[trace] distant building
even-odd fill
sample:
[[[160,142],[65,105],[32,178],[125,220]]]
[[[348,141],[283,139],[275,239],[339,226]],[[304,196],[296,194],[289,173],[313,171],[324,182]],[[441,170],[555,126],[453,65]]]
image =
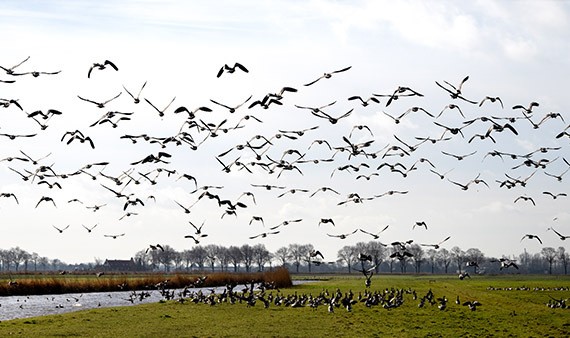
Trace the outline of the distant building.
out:
[[[114,260],[106,259],[105,261],[102,265],[102,269],[105,271],[120,271],[122,272],[135,271],[139,270],[139,268],[132,258],[129,260]]]

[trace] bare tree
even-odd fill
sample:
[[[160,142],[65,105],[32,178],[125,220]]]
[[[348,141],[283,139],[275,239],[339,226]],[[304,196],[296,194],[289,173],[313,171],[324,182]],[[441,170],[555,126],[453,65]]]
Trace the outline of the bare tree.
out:
[[[220,266],[222,271],[226,271],[228,270],[229,262],[231,261],[231,257],[229,253],[229,249],[227,248],[222,246],[218,246],[217,256],[220,263]]]
[[[145,250],[141,250],[137,252],[136,252],[134,256],[134,260],[135,264],[139,266],[141,270],[146,270],[147,266],[151,264],[151,255]],[[102,263],[100,263],[96,265],[102,265]]]
[[[307,244],[303,245],[303,252],[305,253],[305,257],[304,259],[307,263],[308,271],[311,272],[312,261],[312,257],[310,255],[311,252],[314,251],[314,246],[311,244]]]
[[[204,270],[205,262],[207,257],[207,253],[202,246],[199,245],[194,247],[190,250],[192,258],[192,261],[197,265],[200,270]]]
[[[305,245],[295,244],[290,244],[289,247],[289,251],[291,255],[291,257],[296,268],[296,272],[298,273],[302,261],[304,260],[308,253]]]
[[[30,257],[30,260],[33,264],[34,268],[34,272],[38,271],[37,270],[37,266],[40,256],[35,252],[33,252]]]
[[[337,253],[337,255],[339,263],[343,263],[343,262],[347,265],[348,271],[348,273],[351,273],[353,263],[356,258],[357,253],[356,252],[356,248],[353,246],[343,246]]]
[[[413,254],[412,261],[413,259],[414,263],[415,272],[418,273],[421,271],[421,265],[423,262],[425,253],[421,246],[417,244],[411,244],[408,251],[412,254]]]
[[[210,244],[206,246],[205,245],[204,249],[206,252],[206,259],[210,266],[212,272],[216,271],[215,270],[215,264],[218,258],[217,256],[219,249],[218,251],[218,246],[214,244]]]
[[[474,273],[477,273],[479,264],[483,263],[485,259],[485,257],[483,253],[477,248],[470,248],[465,252],[465,256],[468,261],[476,263],[476,265],[474,265]]]
[[[173,261],[175,270],[179,270],[181,268],[184,258],[181,252],[179,252],[175,251]]]
[[[373,262],[375,266],[375,271],[377,274],[380,270],[380,266],[385,258],[387,253],[386,249],[380,242],[376,241],[371,241],[367,243],[366,248],[368,254],[372,256]]]
[[[451,250],[451,254],[452,258],[456,261],[459,273],[463,272],[462,271],[462,265],[464,261],[465,253],[462,249],[457,246],[454,246]]]
[[[18,271],[20,265],[26,260],[29,255],[26,251],[17,246],[17,247],[10,249],[12,262],[14,263],[15,270]]]
[[[43,256],[39,258],[39,263],[42,267],[42,270],[45,271],[48,269],[49,263],[49,258]]]
[[[278,259],[279,263],[283,266],[286,266],[287,262],[289,261],[290,255],[289,249],[286,247],[281,247],[274,253],[274,257]]]
[[[561,246],[560,246],[557,251],[557,259],[561,264],[563,267],[564,273],[566,276],[567,272],[568,263],[570,259],[568,252],[566,252],[565,248]]]
[[[171,246],[167,245],[163,245],[163,250],[154,250],[153,252],[159,253],[158,254],[158,260],[164,267],[166,272],[170,272],[170,267],[171,265],[174,260],[177,253]]]
[[[253,247],[254,257],[255,261],[258,266],[258,271],[263,271],[264,269],[264,265],[269,262],[270,262],[271,258],[271,253],[266,249],[265,245],[260,243],[261,244],[257,244]]]
[[[247,272],[250,272],[252,264],[254,257],[254,252],[253,247],[247,244],[243,244],[245,245],[242,245],[241,250],[243,257],[243,262]]]
[[[437,263],[437,261],[438,251],[432,248],[431,248],[426,251],[426,254],[430,263],[431,269],[431,273],[434,274],[435,272],[435,267]]]
[[[240,263],[243,261],[243,254],[240,248],[236,246],[230,246],[228,249],[228,254],[230,258],[230,261],[234,268],[234,272],[237,272],[239,268]]]
[[[556,251],[554,248],[550,247],[543,247],[541,251],[541,254],[548,264],[549,266],[549,274],[552,274],[552,266],[554,262],[556,259]]]
[[[182,251],[181,255],[185,266],[185,270],[188,271],[190,270],[190,267],[193,261],[192,251],[187,249],[187,250]]]

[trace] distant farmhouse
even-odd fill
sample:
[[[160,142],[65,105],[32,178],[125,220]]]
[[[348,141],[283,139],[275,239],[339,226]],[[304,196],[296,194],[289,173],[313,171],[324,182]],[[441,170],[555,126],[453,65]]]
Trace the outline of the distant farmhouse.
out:
[[[136,271],[140,270],[140,266],[138,266],[134,261],[132,257],[130,260],[116,260],[106,259],[104,263],[103,263],[101,267],[103,271],[107,271],[107,272],[111,271],[118,272],[125,272]]]

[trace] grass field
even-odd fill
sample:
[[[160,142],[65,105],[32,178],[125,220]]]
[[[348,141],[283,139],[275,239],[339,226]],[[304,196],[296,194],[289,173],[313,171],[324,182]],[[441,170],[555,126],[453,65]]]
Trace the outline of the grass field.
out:
[[[398,308],[386,309],[381,306],[366,307],[363,302],[357,302],[349,313],[342,306],[334,309],[334,313],[329,313],[325,304],[315,309],[307,306],[295,308],[271,304],[266,310],[261,302],[249,307],[244,303],[208,305],[201,303],[170,301],[136,306],[100,309],[50,316],[0,322],[0,336],[43,336],[192,337],[225,336],[230,337],[268,337],[272,336],[289,337],[471,337],[570,337],[570,309],[546,307],[546,303],[552,298],[565,299],[570,297],[570,277],[556,276],[475,276],[471,279],[460,280],[455,276],[381,276],[373,277],[371,291],[382,291],[386,289],[407,289],[411,293],[404,293],[403,302]],[[308,295],[317,296],[327,289],[332,294],[338,287],[344,294],[352,290],[356,297],[365,291],[364,278],[353,276],[330,276],[324,279],[281,290],[279,295]],[[449,301],[444,311],[426,302],[423,308],[418,307],[420,300],[431,289],[436,298],[446,297]],[[462,302],[478,300],[482,305],[475,311],[455,303],[457,295]],[[266,295],[277,295],[278,291],[267,291]],[[412,289],[419,297],[413,300]]]

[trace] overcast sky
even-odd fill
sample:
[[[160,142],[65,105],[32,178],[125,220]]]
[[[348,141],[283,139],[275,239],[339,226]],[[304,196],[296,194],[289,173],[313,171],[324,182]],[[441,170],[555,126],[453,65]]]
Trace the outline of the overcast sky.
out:
[[[0,65],[9,69],[29,57],[14,73],[37,71],[61,73],[11,76],[0,70],[0,80],[17,82],[0,84],[0,98],[18,100],[23,112],[14,105],[1,109],[0,134],[38,134],[28,138],[0,138],[0,159],[28,154],[35,159],[51,154],[36,165],[16,160],[0,162],[0,193],[14,193],[18,199],[0,198],[0,249],[15,247],[70,263],[109,258],[127,259],[150,244],[168,244],[180,251],[196,245],[184,236],[195,232],[187,222],[204,223],[202,244],[236,245],[264,243],[271,252],[290,243],[312,244],[331,261],[342,246],[373,239],[360,231],[344,240],[328,236],[350,233],[357,228],[376,233],[389,224],[380,239],[383,243],[413,239],[415,243],[430,244],[452,236],[442,247],[480,248],[487,256],[511,255],[565,245],[548,227],[570,234],[569,196],[554,199],[542,192],[567,193],[569,177],[555,179],[569,168],[563,159],[570,160],[568,136],[556,138],[568,125],[566,78],[570,78],[568,4],[561,1],[429,1],[240,1],[238,5],[229,1],[146,1],[87,1],[3,1],[0,5],[0,31],[4,32]],[[258,165],[225,173],[216,156],[237,145],[243,145],[255,135],[272,136],[281,130],[296,131],[317,126],[296,139],[274,139],[265,154],[278,161],[288,148],[305,154],[305,160],[334,158],[334,162],[298,163],[299,170],[269,173]],[[419,142],[415,137],[440,137],[445,129],[433,122],[452,128],[463,126],[466,120],[494,116],[499,124],[507,123],[506,117],[524,117],[516,105],[527,106],[534,101],[539,103],[529,118],[537,124],[549,113],[561,113],[561,117],[546,119],[537,129],[525,118],[511,124],[519,132],[493,132],[490,139],[468,141],[476,134],[484,134],[492,123],[478,120],[462,130],[464,137],[447,132],[448,141],[424,143],[408,156],[385,156],[385,146],[403,146],[394,135],[410,145]],[[188,145],[176,146],[120,139],[125,135],[175,136],[189,115],[173,111],[182,106],[191,110],[205,105],[214,111],[196,113],[195,121],[234,127],[246,114],[257,117],[241,121],[242,128],[206,138],[207,132],[184,127],[201,145],[194,151]],[[122,192],[140,198],[145,203],[123,210],[124,201],[100,185],[120,190],[112,181],[97,174],[95,181],[88,174],[45,180],[62,185],[51,189],[37,177],[24,182],[14,170],[35,172],[41,165],[50,166],[57,174],[72,173],[93,162],[109,162],[109,166],[86,169],[88,173],[117,176],[128,170],[141,184],[130,183]],[[188,215],[176,202],[188,206],[197,201],[194,183],[178,178],[185,173],[196,177],[199,186],[214,185],[224,188],[208,190],[224,199],[243,202],[248,208],[238,208],[237,215],[223,215],[225,209],[206,197],[195,204]],[[314,140],[326,140],[334,147],[347,147],[344,137],[355,143],[374,141],[365,152],[379,152],[376,158],[331,151],[324,145],[311,145]],[[410,87],[424,96],[401,97],[387,106],[387,96],[364,107],[350,96],[391,95],[398,86]],[[525,159],[486,155],[492,151],[524,155],[543,147],[554,148],[531,156],[532,161],[548,160],[546,168],[520,166]],[[248,108],[249,104],[288,85],[299,91],[284,94],[280,105]],[[109,110],[134,114],[114,128],[109,124],[90,126]],[[454,99],[434,82],[458,84],[468,75],[461,93],[476,104]],[[334,124],[294,105],[316,107],[335,102],[322,110],[336,118],[353,109],[350,115]],[[228,164],[237,159],[245,164],[255,161],[252,151],[235,149],[219,159]],[[429,159],[436,168],[423,161],[405,177],[379,165],[399,162],[408,168],[421,158]],[[45,130],[25,114],[50,109],[63,112],[49,119]],[[130,164],[161,150],[172,155],[167,164]],[[366,199],[392,190],[408,192],[338,206],[352,192]],[[64,133],[77,130],[92,138],[96,149],[76,140],[68,144]],[[507,175],[523,179],[532,175],[525,187],[500,188]],[[177,171],[169,177],[163,171],[154,185],[139,175],[159,168]],[[216,76],[222,65],[239,62],[249,70]],[[278,229],[280,233],[250,240],[285,220],[303,219]],[[397,124],[384,113],[397,117],[413,106],[424,108],[438,119],[421,112],[409,113]],[[95,70],[87,77],[91,65],[110,60],[120,69]],[[77,97],[104,101],[123,93],[102,109]],[[236,107],[251,95],[251,99],[232,114],[209,100]],[[136,94],[146,81],[139,104],[135,104],[123,87]],[[306,86],[324,74],[350,66],[348,70]],[[340,171],[338,166],[368,164],[357,172]],[[466,191],[450,181],[466,184],[477,177],[489,184],[470,184]],[[269,191],[250,184],[274,184],[287,189]],[[175,97],[162,118],[144,99],[163,109]],[[505,106],[487,101],[478,105],[487,96],[500,97]],[[308,196],[324,185],[341,193],[323,192]],[[441,152],[461,155],[476,153],[460,161]],[[524,234],[538,234],[544,243],[524,238]],[[288,189],[307,189],[309,193],[284,194]],[[56,205],[43,201],[36,207],[42,196],[52,197]],[[255,221],[248,225],[253,216],[263,217],[265,226]],[[318,223],[323,218],[333,218],[335,225]],[[451,103],[458,105],[465,118],[456,109],[443,109]],[[429,169],[447,174],[443,181]],[[412,226],[424,220],[429,229]],[[242,193],[254,192],[256,203]],[[371,132],[352,128],[365,124]],[[287,155],[282,158],[291,162],[299,156]],[[136,214],[120,220],[127,210]],[[375,173],[369,180],[355,177]],[[90,234],[82,228],[97,225]],[[54,229],[70,225],[62,234]],[[103,235],[126,234],[115,239]],[[86,208],[104,204],[98,211]]]

